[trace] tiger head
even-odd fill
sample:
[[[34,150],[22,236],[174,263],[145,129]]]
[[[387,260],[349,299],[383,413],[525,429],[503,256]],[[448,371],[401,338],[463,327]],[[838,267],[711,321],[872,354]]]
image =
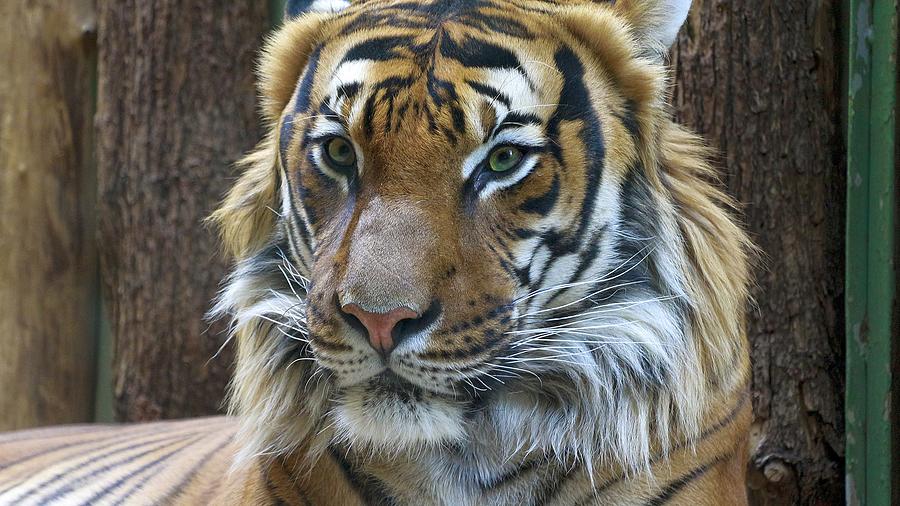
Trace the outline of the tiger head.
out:
[[[592,461],[602,457],[637,467],[673,442],[697,436],[705,410],[718,393],[745,381],[746,353],[742,327],[747,278],[745,237],[727,213],[728,199],[714,187],[701,144],[670,120],[664,55],[688,13],[689,0],[545,1],[518,0],[317,2],[289,6],[290,19],[269,41],[260,66],[262,100],[270,133],[245,162],[245,172],[214,216],[237,263],[215,310],[233,315],[238,354],[231,404],[241,418],[246,457],[345,444],[375,452],[488,444],[505,451],[535,451]]]

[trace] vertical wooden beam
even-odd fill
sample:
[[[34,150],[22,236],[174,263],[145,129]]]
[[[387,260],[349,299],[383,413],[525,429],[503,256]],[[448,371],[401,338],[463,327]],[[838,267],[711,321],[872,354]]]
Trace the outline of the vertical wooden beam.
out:
[[[756,271],[755,306],[749,312],[748,330],[753,364],[753,402],[755,414],[749,480],[752,505],[841,504],[843,493],[843,268],[845,168],[840,118],[840,51],[838,35],[840,0],[758,2],[726,0],[695,0],[687,26],[683,29],[673,55],[676,71],[675,103],[680,118],[706,136],[722,154],[720,162],[729,191],[743,204],[745,224],[764,255]]]
[[[204,318],[225,271],[214,232],[201,224],[233,181],[233,163],[259,139],[253,69],[257,51],[268,28],[267,2],[224,2],[220,0],[154,0],[100,0],[99,5],[98,127],[99,227],[101,270],[114,344],[112,377],[118,419],[140,420],[209,414],[220,409],[231,363],[230,348],[213,359],[224,340],[223,323],[210,329]]]
[[[93,411],[94,374],[96,257],[94,243],[93,108],[93,75],[95,67],[95,16],[93,0],[42,1],[11,0],[0,3],[0,198],[0,393],[0,430],[69,422],[90,421]]]

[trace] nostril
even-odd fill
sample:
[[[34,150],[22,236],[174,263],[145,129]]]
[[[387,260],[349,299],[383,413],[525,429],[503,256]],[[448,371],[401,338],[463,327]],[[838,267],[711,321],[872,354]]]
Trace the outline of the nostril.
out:
[[[393,349],[399,341],[394,341],[393,332],[399,322],[416,318],[420,315],[407,307],[399,307],[386,312],[374,312],[364,309],[356,303],[340,306],[342,313],[354,317],[364,328],[372,347],[382,355],[387,356]]]
[[[392,333],[392,337],[396,345],[408,338],[423,331],[434,323],[440,314],[441,310],[441,305],[437,300],[433,300],[427,309],[421,315],[417,315],[415,318],[404,319],[398,322],[394,328]]]

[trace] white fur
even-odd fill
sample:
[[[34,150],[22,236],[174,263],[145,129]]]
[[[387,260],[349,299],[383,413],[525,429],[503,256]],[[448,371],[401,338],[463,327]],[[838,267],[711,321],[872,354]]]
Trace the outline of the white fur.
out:
[[[652,23],[646,31],[646,35],[664,47],[668,48],[673,44],[681,27],[687,18],[692,2],[692,0],[663,0],[657,8]]]
[[[309,6],[308,11],[313,12],[336,13],[350,6],[350,2],[346,0],[316,0]]]
[[[461,441],[465,438],[466,432],[462,406],[452,401],[426,393],[422,394],[421,401],[412,406],[401,401],[396,394],[376,396],[362,387],[354,387],[345,390],[339,403],[335,406],[333,416],[336,423],[335,437],[338,441],[379,453],[387,453],[424,446],[434,446]]]

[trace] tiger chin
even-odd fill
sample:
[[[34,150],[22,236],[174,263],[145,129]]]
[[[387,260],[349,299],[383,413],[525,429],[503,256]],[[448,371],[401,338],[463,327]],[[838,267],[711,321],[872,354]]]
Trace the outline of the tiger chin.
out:
[[[691,0],[545,1],[530,0],[400,1],[316,1],[288,1],[286,22],[267,42],[259,66],[261,105],[269,133],[242,164],[242,175],[212,218],[235,262],[211,315],[231,318],[237,358],[229,397],[234,421],[180,422],[162,430],[202,434],[205,423],[222,442],[172,465],[201,469],[174,485],[156,476],[140,488],[158,501],[277,504],[746,504],[745,474],[750,420],[748,347],[744,327],[752,246],[734,218],[732,201],[720,190],[703,142],[673,121],[666,55],[689,11]],[[40,497],[38,481],[3,491],[2,477],[0,470],[0,498]]]

